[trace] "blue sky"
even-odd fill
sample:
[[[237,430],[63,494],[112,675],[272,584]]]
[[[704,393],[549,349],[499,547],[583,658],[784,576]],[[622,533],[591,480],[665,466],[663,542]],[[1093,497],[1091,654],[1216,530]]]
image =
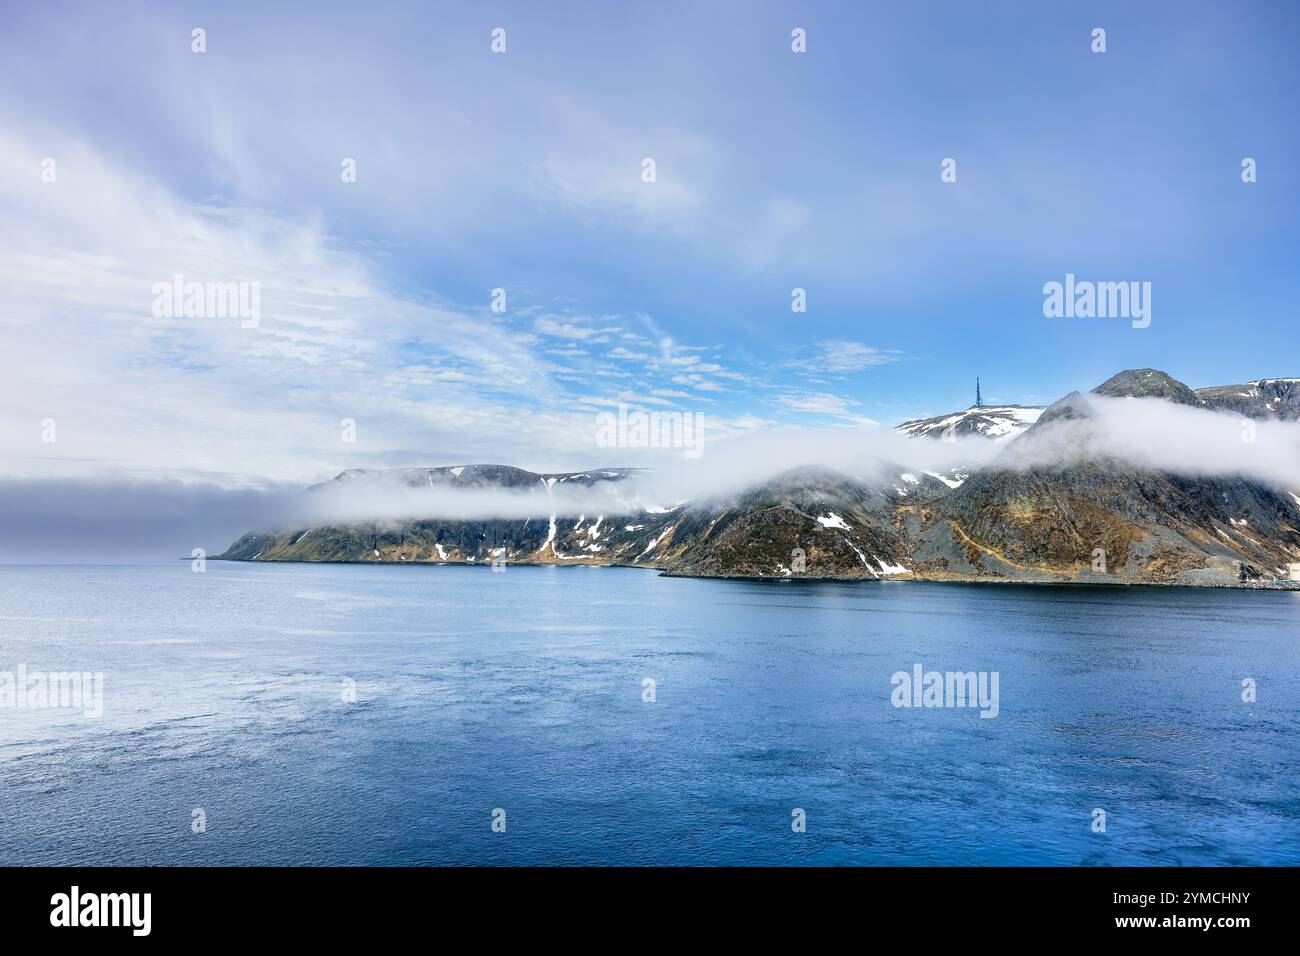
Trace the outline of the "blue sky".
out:
[[[495,460],[544,469],[620,463],[592,444],[594,414],[619,403],[705,413],[716,435],[770,427],[867,428],[967,406],[978,374],[988,401],[1042,404],[1129,367],[1160,367],[1195,387],[1300,373],[1296,87],[1300,7],[1290,3],[925,3],[565,4],[313,4],[299,12],[256,4],[44,4],[10,8],[0,46],[0,267],[11,298],[0,323],[4,473],[58,475],[91,471],[314,480],[348,466]],[[180,321],[149,316],[152,284],[175,274],[263,283],[263,320],[256,330],[215,319]],[[1153,322],[1044,318],[1042,286],[1070,272],[1090,280],[1151,282]],[[46,417],[59,422],[58,442],[35,443]],[[340,419],[357,421],[358,442],[339,443]],[[791,288],[807,289],[808,312],[790,312]],[[807,30],[807,54],[790,52],[792,28]],[[207,53],[191,53],[191,28],[207,30]],[[1241,182],[1242,157],[1258,161],[1258,182]],[[507,30],[507,53],[490,52],[492,28]],[[957,159],[957,183],[939,181],[944,157]],[[1107,52],[1090,52],[1092,28],[1107,29]],[[40,181],[41,159],[57,159],[57,182]],[[491,289],[507,290],[507,312],[489,310]],[[340,181],[342,159],[357,160],[357,182]],[[642,158],[655,158],[657,182],[641,182]]]

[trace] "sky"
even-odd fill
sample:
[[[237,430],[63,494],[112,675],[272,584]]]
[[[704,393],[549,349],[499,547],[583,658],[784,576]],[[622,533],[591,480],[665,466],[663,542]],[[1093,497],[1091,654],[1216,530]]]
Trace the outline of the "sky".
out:
[[[1194,387],[1300,375],[1300,182],[1297,176],[1300,5],[1292,3],[343,3],[55,3],[6,5],[0,52],[0,476],[10,495],[64,481],[209,483],[237,496],[244,487],[323,481],[345,468],[501,462],[541,471],[647,463],[643,450],[598,446],[596,416],[620,406],[704,416],[706,441],[782,429],[824,430],[853,443],[861,433],[969,406],[978,375],[986,403],[1045,404],[1127,368],[1158,367]],[[1066,278],[1151,283],[1151,322],[1043,315],[1043,285]],[[258,283],[259,317],[156,315],[156,286],[179,274],[189,281]],[[1257,181],[1242,182],[1243,158],[1255,159]],[[793,29],[806,31],[806,53],[791,50]],[[794,288],[806,292],[806,312],[791,311]],[[956,182],[941,180],[944,159],[955,159]],[[1106,52],[1092,52],[1096,27],[1106,30]]]

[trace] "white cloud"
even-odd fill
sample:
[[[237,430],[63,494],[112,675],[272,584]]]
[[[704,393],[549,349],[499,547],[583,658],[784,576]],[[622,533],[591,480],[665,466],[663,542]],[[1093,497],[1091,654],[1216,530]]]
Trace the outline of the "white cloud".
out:
[[[884,349],[849,340],[836,339],[817,342],[815,348],[816,354],[812,357],[792,361],[792,366],[819,373],[844,374],[902,360],[902,354],[895,350]]]
[[[620,346],[613,349],[605,353],[607,357],[620,360],[637,361],[652,361],[655,357],[648,353],[634,352]]]
[[[786,394],[778,397],[778,404],[790,410],[809,413],[840,416],[849,414],[851,405],[856,403],[828,393],[807,393],[803,394]]]
[[[621,331],[618,327],[595,328],[587,324],[585,319],[563,319],[552,316],[541,316],[534,320],[533,327],[539,333],[550,336],[581,341],[586,340],[601,341],[599,337]]]

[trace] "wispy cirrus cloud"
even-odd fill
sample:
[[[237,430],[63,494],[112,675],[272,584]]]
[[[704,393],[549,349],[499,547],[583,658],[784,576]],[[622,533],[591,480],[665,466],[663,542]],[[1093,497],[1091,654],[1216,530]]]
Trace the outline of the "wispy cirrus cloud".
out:
[[[862,371],[870,368],[903,360],[904,356],[899,350],[881,348],[850,340],[837,339],[820,341],[813,347],[811,356],[792,360],[789,365],[813,372],[829,374],[844,374]]]
[[[776,402],[781,407],[798,412],[839,417],[853,417],[852,408],[856,403],[831,393],[787,393],[777,397]]]
[[[10,293],[0,329],[0,412],[16,426],[0,436],[0,474],[70,475],[119,469],[133,473],[242,475],[289,481],[317,480],[346,467],[504,459],[541,468],[586,467],[596,454],[592,408],[616,403],[687,408],[732,370],[700,357],[707,349],[662,338],[654,352],[607,346],[613,340],[650,344],[612,318],[550,314],[526,305],[503,314],[396,292],[363,253],[332,236],[317,217],[298,218],[253,204],[190,201],[137,171],[120,167],[90,146],[49,129],[41,134],[46,148],[60,157],[56,182],[41,182],[41,154],[14,128],[0,126],[0,205],[11,213],[0,226],[0,276]],[[163,317],[153,314],[154,286],[178,276],[197,281],[257,283],[262,311],[255,327],[245,328],[237,317]],[[597,399],[590,385],[611,378],[628,380],[629,386]],[[667,388],[680,369],[690,369],[692,389]],[[42,443],[42,422],[55,425],[55,441]],[[608,354],[602,359],[589,349],[604,343]]]
[[[608,337],[623,330],[617,326],[600,326],[591,324],[591,320],[583,318],[575,319],[566,319],[548,315],[543,315],[534,320],[533,327],[539,334],[578,341],[608,341]]]

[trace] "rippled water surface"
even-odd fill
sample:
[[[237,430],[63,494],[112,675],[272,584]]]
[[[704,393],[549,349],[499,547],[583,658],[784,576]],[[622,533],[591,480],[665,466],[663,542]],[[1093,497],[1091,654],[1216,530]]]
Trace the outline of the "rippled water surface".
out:
[[[670,579],[637,569],[348,566],[210,564],[202,575],[180,562],[138,567],[0,567],[0,669],[102,671],[106,690],[100,719],[69,709],[0,708],[0,863],[239,864],[1292,864],[1300,862],[1300,593],[957,585],[772,583]],[[986,720],[973,708],[894,708],[890,677],[919,663],[927,670],[998,672],[999,716]],[[1242,701],[1242,679],[1257,680],[1258,701]],[[491,832],[493,809],[506,810],[506,833]],[[807,832],[792,832],[792,809],[806,811]],[[1092,832],[1093,808],[1106,810],[1106,833]],[[206,815],[206,833],[191,832],[196,807]],[[645,678],[654,679],[655,701],[643,701]],[[342,699],[354,680],[357,702]]]

